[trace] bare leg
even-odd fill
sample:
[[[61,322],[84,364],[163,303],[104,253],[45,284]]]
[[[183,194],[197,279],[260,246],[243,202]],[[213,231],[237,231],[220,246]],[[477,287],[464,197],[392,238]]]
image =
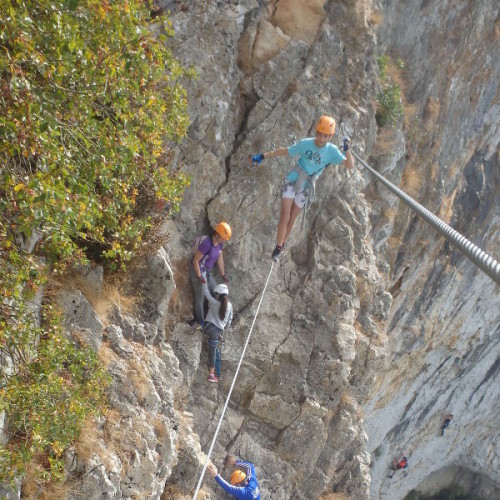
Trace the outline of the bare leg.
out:
[[[281,198],[281,206],[280,219],[278,224],[278,228],[276,242],[276,246],[281,246],[285,240],[285,236],[287,232],[287,227],[291,218],[292,206],[294,204],[294,200],[290,198]]]
[[[290,215],[286,229],[286,231],[285,235],[283,239],[283,244],[286,242],[293,228],[295,222],[301,210],[294,202],[292,205]]]

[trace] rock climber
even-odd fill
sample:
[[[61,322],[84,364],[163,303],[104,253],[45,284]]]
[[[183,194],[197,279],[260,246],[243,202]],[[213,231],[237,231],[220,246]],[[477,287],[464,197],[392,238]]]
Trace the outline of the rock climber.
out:
[[[203,292],[209,303],[209,309],[205,319],[204,332],[208,336],[209,352],[208,362],[209,372],[208,382],[218,383],[218,379],[214,372],[216,357],[216,350],[219,341],[222,341],[222,335],[224,331],[229,331],[233,316],[233,308],[231,303],[228,299],[228,286],[225,284],[216,285],[213,291],[213,296],[209,290],[206,281],[203,285]]]
[[[320,117],[315,127],[316,131],[314,138],[305,138],[291,146],[255,155],[250,158],[251,163],[260,164],[264,159],[284,156],[297,157],[297,165],[292,171],[288,173],[283,182],[280,217],[278,227],[275,248],[272,253],[272,258],[277,261],[291,232],[296,219],[314,190],[315,181],[326,167],[331,164],[337,165],[341,164],[349,169],[353,168],[353,160],[350,148],[350,140],[346,136],[343,141],[343,155],[335,145],[330,142],[335,132],[336,123],[332,117],[324,115]]]
[[[450,425],[453,419],[453,414],[449,413],[445,416],[441,429],[441,436],[445,435],[444,434],[445,429]]]
[[[189,267],[189,274],[194,293],[194,318],[188,322],[191,326],[203,326],[204,320],[204,296],[202,285],[206,282],[210,291],[214,290],[216,283],[211,274],[212,268],[216,263],[220,274],[225,283],[228,284],[228,279],[225,273],[223,254],[224,243],[230,239],[232,232],[228,223],[222,221],[217,224],[210,236],[206,236],[198,237],[195,242],[196,248],[193,249],[193,257]]]
[[[230,483],[227,482],[220,476],[216,467],[211,461],[207,468],[208,472],[225,491],[236,499],[247,500],[260,500],[260,491],[254,467],[252,463],[238,459],[233,455],[229,455],[226,459],[226,464],[231,467],[235,468],[230,477]]]
[[[406,469],[408,466],[408,457],[404,456],[399,460],[395,459],[393,461],[392,467],[393,473],[388,477],[392,478],[397,471],[402,469]]]

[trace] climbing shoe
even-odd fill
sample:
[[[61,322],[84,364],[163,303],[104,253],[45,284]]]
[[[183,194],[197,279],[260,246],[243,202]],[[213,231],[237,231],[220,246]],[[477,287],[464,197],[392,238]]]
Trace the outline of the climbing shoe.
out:
[[[218,378],[213,374],[209,374],[208,381],[212,383],[216,383],[218,382]]]
[[[276,262],[278,262],[280,257],[280,254],[283,249],[284,245],[282,246],[276,246],[272,253],[272,259]]]
[[[204,321],[200,321],[200,322],[194,319],[191,320],[187,322],[190,327],[195,331],[198,331],[203,329],[204,325]]]

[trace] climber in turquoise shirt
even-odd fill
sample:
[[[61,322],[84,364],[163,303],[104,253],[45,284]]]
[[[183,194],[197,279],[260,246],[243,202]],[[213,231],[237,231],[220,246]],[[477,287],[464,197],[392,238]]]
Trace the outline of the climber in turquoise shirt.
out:
[[[309,176],[319,173],[329,164],[341,164],[346,158],[335,145],[328,142],[322,147],[315,146],[316,138],[306,138],[287,148],[289,157],[298,157],[297,162],[301,170]],[[287,181],[295,183],[300,176],[300,172],[296,169],[291,171],[286,177]],[[303,186],[297,186],[299,191]]]
[[[353,161],[349,145],[351,141],[346,137],[343,142],[343,153],[334,145],[330,143],[335,131],[335,121],[332,117],[324,115],[320,118],[316,125],[316,133],[314,138],[306,138],[287,148],[282,148],[272,151],[255,155],[250,157],[250,162],[260,164],[264,159],[282,156],[298,157],[296,166],[286,177],[283,183],[280,218],[279,220],[276,241],[276,246],[272,253],[272,259],[278,261],[286,241],[290,234],[296,219],[308,200],[312,199],[312,194],[314,190],[314,183],[326,166],[332,164],[336,165],[343,164],[349,169],[353,168]]]

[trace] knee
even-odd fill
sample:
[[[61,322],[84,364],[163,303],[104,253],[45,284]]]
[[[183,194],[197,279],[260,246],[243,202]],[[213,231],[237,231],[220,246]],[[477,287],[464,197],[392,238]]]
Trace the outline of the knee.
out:
[[[280,214],[280,222],[287,225],[290,219],[290,211],[288,210],[282,210]]]

